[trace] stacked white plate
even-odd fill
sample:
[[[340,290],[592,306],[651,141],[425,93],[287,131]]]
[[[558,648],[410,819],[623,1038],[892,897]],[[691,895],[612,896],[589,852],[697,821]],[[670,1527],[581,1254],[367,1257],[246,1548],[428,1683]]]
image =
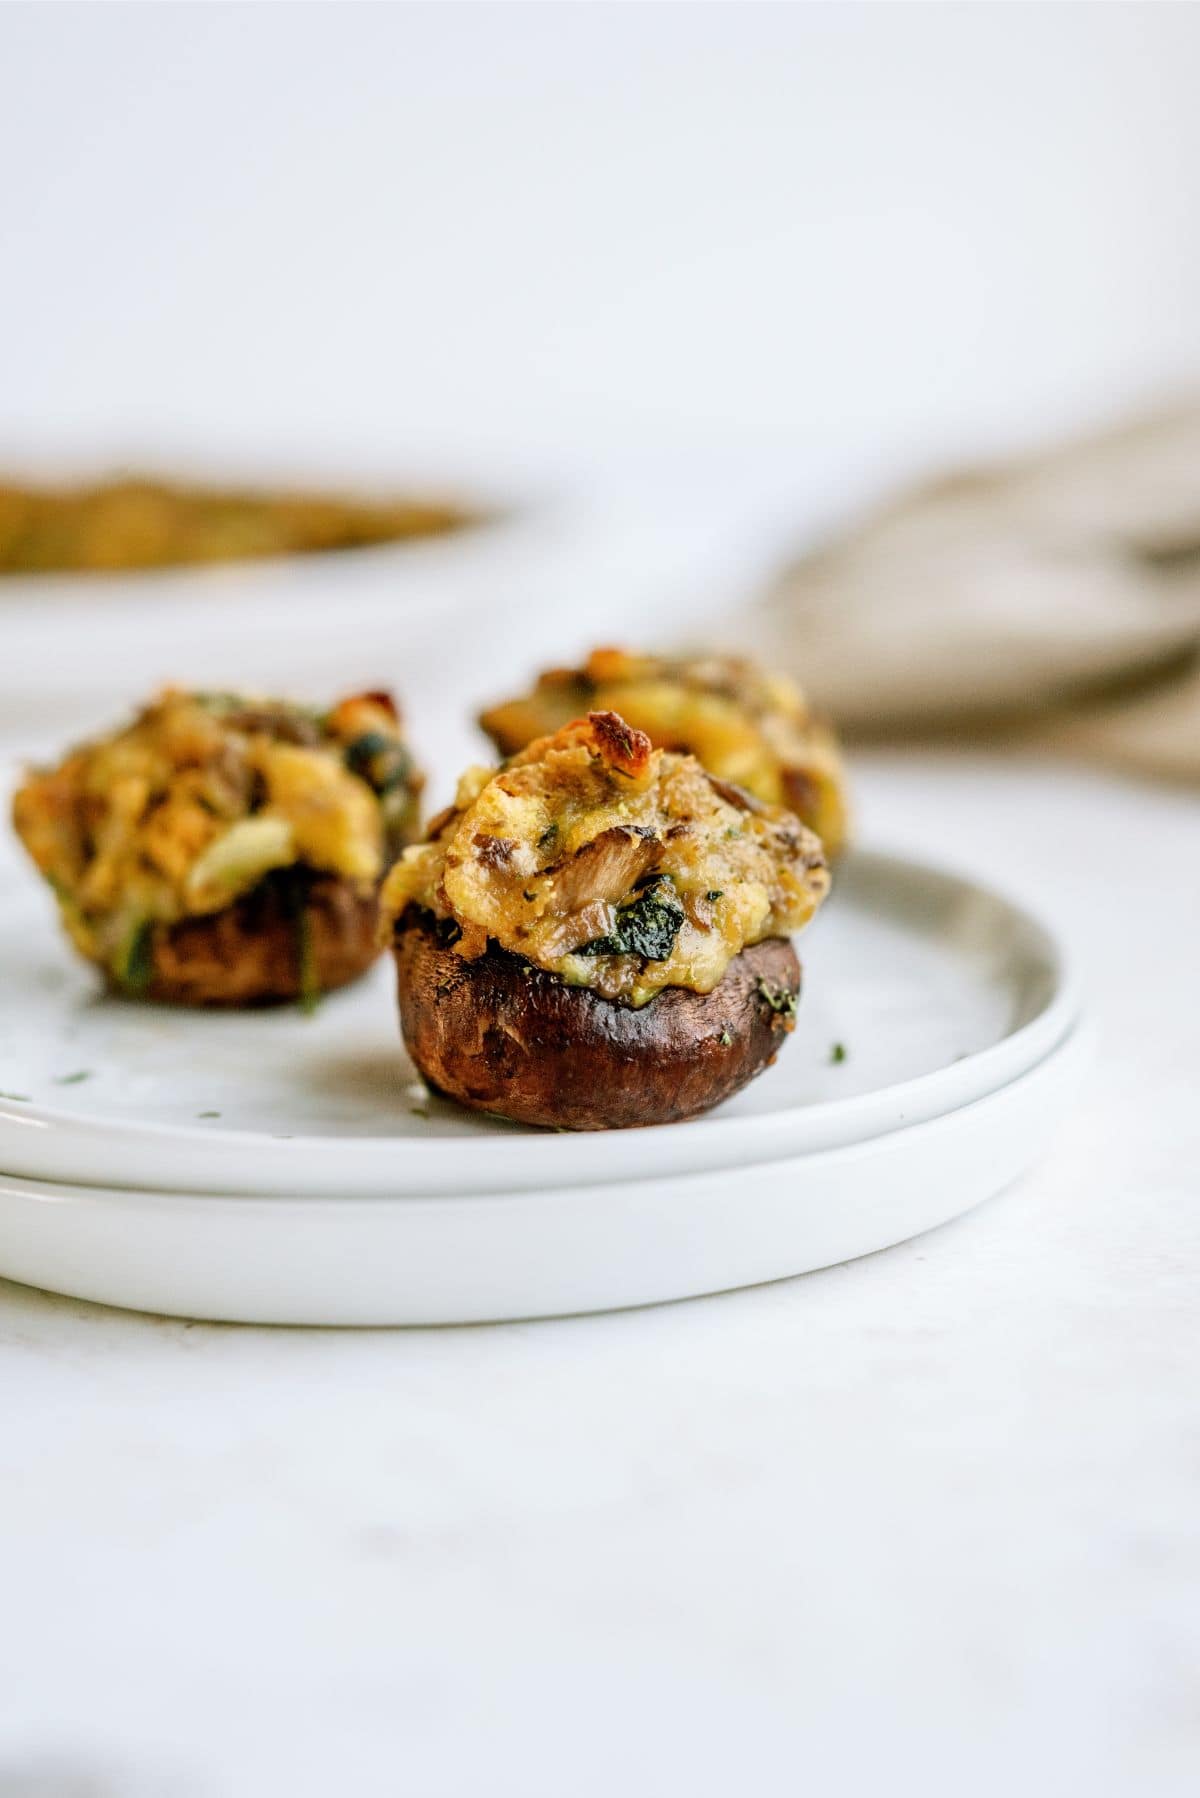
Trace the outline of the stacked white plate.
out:
[[[1081,1067],[1082,1041],[1074,986],[1052,934],[1016,905],[966,880],[886,854],[857,851],[839,869],[834,898],[801,943],[807,975],[797,1029],[773,1068],[736,1099],[691,1124],[587,1136],[528,1131],[466,1113],[423,1092],[401,1052],[389,966],[304,1018],[294,1011],[200,1015],[106,999],[61,940],[48,895],[11,860],[0,871],[0,957],[5,993],[0,1029],[0,1275],[116,1305],[209,1319],[309,1324],[426,1324],[559,1314],[672,1299],[789,1276],[887,1246],[962,1213],[1008,1184],[1038,1156],[1069,1099]]]

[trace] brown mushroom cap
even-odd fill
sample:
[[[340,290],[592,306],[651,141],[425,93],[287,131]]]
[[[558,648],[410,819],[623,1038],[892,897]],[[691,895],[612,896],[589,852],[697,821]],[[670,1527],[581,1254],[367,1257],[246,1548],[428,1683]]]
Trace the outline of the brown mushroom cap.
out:
[[[790,942],[776,937],[741,951],[711,994],[667,987],[640,1009],[604,999],[588,988],[574,986],[491,944],[483,955],[468,961],[454,952],[430,914],[410,907],[401,920],[395,938],[401,1020],[406,1047],[420,1074],[434,1089],[469,1106],[531,1125],[586,1130],[666,1123],[695,1116],[737,1092],[772,1061],[793,1024],[801,968]]]
[[[332,875],[319,875],[307,882],[303,927],[282,885],[269,879],[229,907],[215,913],[155,927],[149,943],[149,979],[139,987],[138,997],[184,1005],[237,1007],[295,1001],[340,987],[359,977],[379,955],[377,898]]]

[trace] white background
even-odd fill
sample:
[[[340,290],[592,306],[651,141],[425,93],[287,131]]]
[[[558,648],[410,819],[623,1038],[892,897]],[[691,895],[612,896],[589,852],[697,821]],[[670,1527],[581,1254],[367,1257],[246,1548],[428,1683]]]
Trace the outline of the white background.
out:
[[[1200,11],[1188,5],[444,5],[422,6],[6,6],[0,10],[0,459],[190,456],[341,468],[630,475],[632,469],[791,467],[798,506],[847,494],[942,454],[1061,428],[1199,373],[1200,259]]]
[[[766,1290],[613,1318],[459,1331],[347,1335],[224,1329],[126,1317],[0,1285],[0,1793],[6,1798],[600,1797],[745,1792],[1174,1798],[1197,1789],[1200,1628],[1196,1067],[1200,1061],[1194,797],[1042,765],[948,753],[858,764],[861,828],[990,876],[1058,916],[1090,971],[1103,1055],[1082,1107],[1042,1170],[976,1215],[890,1254]],[[769,492],[800,528],[922,463],[1067,427],[1200,374],[1200,10],[1190,6],[616,6],[0,7],[0,460],[107,464],[115,457],[449,476],[639,496],[688,496],[709,543],[720,535],[722,497]]]

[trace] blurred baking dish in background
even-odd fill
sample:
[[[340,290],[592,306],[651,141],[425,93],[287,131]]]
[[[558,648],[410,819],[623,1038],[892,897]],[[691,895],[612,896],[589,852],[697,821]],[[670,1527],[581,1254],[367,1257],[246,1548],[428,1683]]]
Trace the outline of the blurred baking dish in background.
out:
[[[40,486],[0,477],[0,576],[161,568],[348,549],[444,535],[477,522],[477,515],[455,501],[428,496],[370,499],[325,492],[192,485],[136,476],[120,476],[89,484]]]

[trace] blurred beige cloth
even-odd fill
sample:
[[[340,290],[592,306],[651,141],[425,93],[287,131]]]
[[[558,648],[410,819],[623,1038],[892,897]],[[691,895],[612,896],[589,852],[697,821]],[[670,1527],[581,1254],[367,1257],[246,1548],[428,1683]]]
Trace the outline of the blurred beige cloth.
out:
[[[749,648],[789,668],[848,735],[877,737],[948,731],[973,736],[1001,726],[1082,753],[1167,776],[1200,779],[1200,408],[1200,401],[1012,464],[959,474],[903,495],[791,566],[751,614]]]

